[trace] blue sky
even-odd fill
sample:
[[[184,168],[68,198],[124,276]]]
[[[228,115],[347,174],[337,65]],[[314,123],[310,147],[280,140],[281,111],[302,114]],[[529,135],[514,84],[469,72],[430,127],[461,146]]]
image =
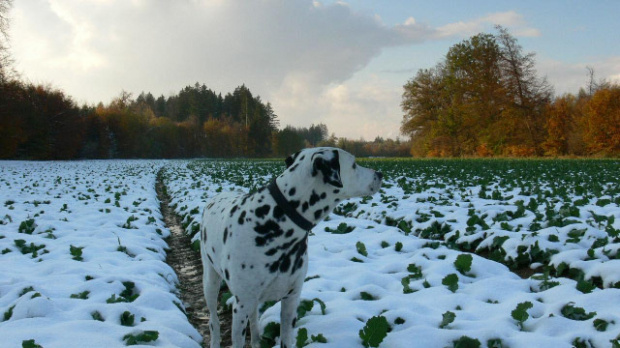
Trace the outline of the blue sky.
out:
[[[324,122],[335,135],[352,138],[397,137],[402,116],[400,105],[402,87],[419,69],[431,67],[441,60],[451,46],[480,32],[493,32],[494,23],[506,27],[519,41],[525,52],[535,52],[539,75],[547,77],[557,94],[576,93],[587,81],[586,65],[593,67],[597,77],[620,82],[619,1],[416,1],[357,0],[345,1],[277,0],[29,0],[14,2],[11,27],[12,49],[17,69],[25,79],[38,83],[49,83],[64,90],[79,103],[109,102],[123,90],[138,94],[142,91],[168,96],[197,81],[225,94],[244,83],[264,100],[272,103],[282,125],[305,126]]]

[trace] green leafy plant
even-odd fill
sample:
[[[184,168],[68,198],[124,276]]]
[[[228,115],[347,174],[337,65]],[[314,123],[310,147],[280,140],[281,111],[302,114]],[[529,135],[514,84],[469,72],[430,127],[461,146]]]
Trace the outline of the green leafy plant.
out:
[[[13,313],[13,308],[14,310],[15,304],[7,309],[8,310],[4,312],[3,317],[3,321],[7,321],[8,320],[12,317]]]
[[[481,346],[481,342],[477,339],[471,338],[466,336],[462,336],[457,340],[453,341],[453,348],[477,348]]]
[[[609,322],[605,320],[601,319],[595,319],[593,323],[594,328],[598,331],[601,332],[602,332],[606,331],[609,324]],[[612,320],[612,324],[614,323]]]
[[[22,341],[22,348],[43,348],[42,346],[36,343],[34,339],[30,339],[32,340],[26,340]]]
[[[72,245],[70,245],[70,254],[73,256],[72,259],[78,261],[83,261],[82,255],[84,247],[76,247]]]
[[[121,283],[126,287],[119,295],[117,298],[115,293],[109,298],[105,302],[109,303],[132,302],[139,297],[139,293],[135,293],[135,283],[130,281],[126,281]]]
[[[364,243],[360,241],[359,240],[356,244],[356,246],[358,253],[364,256],[368,256],[368,251],[367,253],[366,247]]]
[[[368,320],[363,328],[359,332],[359,336],[362,340],[362,344],[366,347],[379,347],[379,345],[387,335],[390,328],[387,319],[383,316],[374,316]]]
[[[335,234],[346,234],[351,232],[356,228],[353,226],[349,226],[345,223],[341,223],[336,227],[338,228],[334,229],[327,227],[325,229],[326,232],[329,232]]]
[[[317,298],[315,298],[311,300],[301,300],[299,305],[297,309],[297,318],[299,319],[305,316],[307,312],[311,311],[313,309],[314,305],[315,302],[319,304],[320,306],[322,315],[326,315],[326,307],[325,303],[321,300]]]
[[[532,308],[533,306],[532,302],[527,301],[525,302],[519,303],[517,306],[511,313],[512,318],[517,321],[518,325],[521,330],[523,330],[524,326],[523,325],[527,320],[529,317],[527,310]]]
[[[395,250],[396,252],[400,252],[402,250],[403,246],[404,245],[400,242],[396,242],[395,246]]]
[[[133,334],[128,334],[123,337],[123,342],[124,340],[126,346],[136,345],[144,343],[155,342],[159,337],[159,332],[152,330],[146,330],[148,331],[143,331]]]
[[[448,311],[442,314],[442,320],[439,326],[439,328],[445,328],[455,320],[456,316],[456,314],[450,311]]]
[[[446,286],[448,289],[454,293],[459,288],[458,283],[459,279],[457,275],[453,273],[448,275],[442,279],[442,284]]]
[[[74,294],[70,295],[70,298],[73,299],[80,299],[84,300],[88,299],[88,297],[90,293],[90,291],[83,291],[83,292],[76,294]]]
[[[411,274],[408,276],[412,279],[420,279],[423,277],[422,268],[413,263],[408,265],[407,270]]]
[[[466,275],[471,271],[472,262],[474,257],[470,254],[459,254],[454,262],[455,269],[456,268],[461,274]]]
[[[128,311],[126,311],[122,313],[120,317],[120,324],[123,326],[133,326],[134,324],[135,315]]]
[[[575,307],[573,301],[564,306],[561,310],[561,314],[565,317],[572,320],[583,321],[588,320],[596,316],[597,312],[592,312],[586,313],[585,309],[581,307]]]
[[[270,348],[276,346],[276,339],[280,334],[280,324],[275,322],[271,322],[266,325],[262,335],[261,334],[261,339],[260,344],[261,348]]]
[[[91,313],[91,317],[95,320],[100,321],[102,321],[103,323],[104,319],[102,315],[99,311],[95,311]]]
[[[373,301],[377,299],[371,294],[367,292],[360,292],[361,299],[365,301]]]
[[[26,241],[22,239],[16,239],[15,241],[14,239],[14,243],[18,248],[22,254],[29,254],[31,253],[32,258],[38,257],[39,253],[38,255],[39,250],[45,248],[45,244],[37,245],[31,242],[30,245],[26,245]],[[43,254],[47,252],[45,249],[43,252]]]
[[[27,234],[31,234],[33,233],[37,226],[34,219],[31,218],[21,222],[18,228],[18,232],[21,233]]]
[[[311,335],[310,340],[308,337],[308,333],[306,328],[300,328],[297,335],[296,340],[296,346],[297,348],[301,348],[310,344],[311,343],[327,343],[327,341],[325,337],[321,334],[316,335]]]

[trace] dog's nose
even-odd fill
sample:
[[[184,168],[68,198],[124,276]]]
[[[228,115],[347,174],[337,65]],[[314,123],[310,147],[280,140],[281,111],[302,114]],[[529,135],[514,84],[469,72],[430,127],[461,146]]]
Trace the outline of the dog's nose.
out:
[[[382,180],[383,176],[384,175],[380,172],[377,172],[375,173],[379,180]]]

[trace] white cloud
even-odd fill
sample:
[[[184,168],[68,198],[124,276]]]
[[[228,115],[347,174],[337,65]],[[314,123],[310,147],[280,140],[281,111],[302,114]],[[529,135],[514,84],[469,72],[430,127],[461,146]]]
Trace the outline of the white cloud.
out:
[[[580,88],[585,88],[588,82],[589,77],[587,67],[593,68],[595,73],[595,78],[597,81],[604,80],[611,82],[620,82],[620,57],[612,57],[605,59],[591,62],[569,63],[559,61],[546,58],[538,58],[537,69],[540,76],[546,76],[549,82],[554,86],[556,95],[561,95],[567,93],[577,94]]]
[[[203,2],[183,1],[103,1],[37,0],[15,3],[19,14],[14,22],[14,54],[28,76],[60,83],[68,76],[87,74],[92,80],[88,93],[82,86],[72,85],[61,86],[81,99],[94,100],[109,98],[121,89],[151,89],[165,93],[197,80],[225,90],[244,83],[264,93],[279,87],[289,74],[302,73],[312,75],[315,82],[321,84],[345,81],[381,52],[382,47],[406,42],[398,32],[382,25],[374,18],[355,14],[348,6],[338,4],[328,6],[299,1],[207,1]],[[32,53],[32,42],[43,48],[35,57]]]
[[[538,29],[526,26],[527,24],[522,15],[514,11],[508,11],[504,12],[498,12],[487,15],[468,21],[462,21],[445,25],[437,28],[437,34],[439,38],[448,37],[468,37],[485,31],[489,31],[495,25],[500,25],[508,28],[516,37],[537,37],[541,35]]]

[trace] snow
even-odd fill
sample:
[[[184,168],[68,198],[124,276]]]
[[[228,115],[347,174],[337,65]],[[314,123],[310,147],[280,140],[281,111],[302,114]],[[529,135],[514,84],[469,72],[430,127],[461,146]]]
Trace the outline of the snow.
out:
[[[301,299],[316,300],[311,311],[297,321],[297,329],[306,328],[309,336],[323,335],[328,343],[308,342],[308,347],[363,347],[358,333],[372,316],[385,316],[391,328],[381,347],[452,347],[463,335],[479,340],[484,347],[489,340],[499,339],[504,347],[573,347],[578,341],[592,347],[608,347],[620,337],[620,289],[612,288],[620,279],[620,267],[616,242],[595,246],[597,239],[607,237],[606,228],[620,229],[620,208],[613,202],[598,207],[596,197],[580,207],[578,213],[561,217],[569,220],[565,226],[546,225],[544,204],[510,218],[522,202],[527,206],[531,197],[520,190],[490,183],[484,188],[488,197],[480,198],[481,189],[471,177],[458,185],[438,176],[421,177],[412,175],[398,184],[399,175],[392,174],[380,193],[369,199],[352,199],[356,207],[343,215],[333,214],[314,228],[309,240],[309,268]],[[176,287],[177,277],[165,261],[167,231],[163,224],[154,187],[157,170],[162,168],[168,192],[189,233],[195,232],[200,212],[208,198],[221,191],[250,189],[266,182],[283,167],[269,162],[183,161],[88,161],[80,162],[0,162],[0,253],[0,270],[0,336],[4,347],[19,347],[23,340],[33,339],[43,347],[124,347],[123,336],[156,329],[159,339],[143,345],[166,347],[200,347],[201,338],[186,320]],[[583,272],[585,279],[600,278],[603,286],[586,293],[579,290],[575,279],[536,276],[524,280],[511,271],[506,265],[450,247],[447,243],[420,238],[419,234],[437,222],[452,229],[444,236],[458,245],[472,245],[481,251],[493,246],[496,237],[509,237],[502,245],[507,265],[524,250],[556,250],[547,263],[556,268],[563,264]],[[567,317],[561,311],[569,304],[597,314],[585,321]],[[522,329],[511,315],[519,303],[532,302]],[[261,316],[260,327],[279,320],[280,304],[274,304]],[[455,260],[462,254],[472,255],[471,269],[463,274],[455,266]],[[22,254],[14,242],[23,238],[26,246],[46,244],[38,252]],[[32,234],[18,233],[21,222],[34,219],[36,226]],[[458,288],[453,291],[442,282],[449,274],[458,277]],[[133,326],[121,325],[121,317],[126,310],[135,316]],[[119,298],[139,294],[132,302],[106,303],[114,295]],[[343,223],[354,228],[347,234],[329,233]],[[441,328],[444,312],[454,312],[455,320]],[[391,225],[388,220],[410,223],[411,232]],[[405,188],[403,184],[431,186],[417,193]],[[82,247],[82,261],[75,260],[70,247]],[[609,323],[603,332],[594,328],[597,319]],[[422,277],[413,277],[409,266],[420,268]],[[362,255],[357,248],[359,241],[365,246],[368,255]],[[468,223],[473,214],[481,218],[482,223]],[[556,212],[561,211],[564,202],[552,204]],[[593,214],[614,219],[598,222]],[[88,291],[87,299],[71,298]],[[536,223],[541,226],[534,234],[530,227]],[[99,313],[103,321],[95,320],[92,313]],[[557,282],[556,286],[544,287],[545,282]],[[136,285],[128,292],[127,281]],[[2,315],[11,311],[10,317],[3,320]],[[319,301],[326,306],[323,315]],[[497,190],[496,200],[489,197]]]
[[[177,305],[182,306],[176,294],[177,275],[164,261],[166,244],[163,239],[169,232],[164,228],[154,187],[157,170],[164,162],[132,161],[89,161],[79,162],[0,162],[0,216],[4,217],[0,226],[0,270],[0,316],[0,335],[4,347],[21,347],[22,341],[33,339],[42,347],[111,347],[124,345],[123,336],[152,329],[159,332],[157,346],[180,347],[199,347],[200,336]],[[132,302],[107,303],[113,294],[118,300],[127,288],[123,282],[131,282],[135,285],[128,295],[139,295]],[[14,241],[21,239],[28,245],[44,245],[36,254],[20,252]],[[20,223],[33,218],[36,226],[32,234],[18,233]],[[121,315],[127,311],[135,318],[132,326],[121,326]],[[75,260],[70,251],[72,246],[82,248],[82,261]],[[93,313],[98,313],[104,321],[94,320]],[[75,298],[84,293],[86,299]]]

